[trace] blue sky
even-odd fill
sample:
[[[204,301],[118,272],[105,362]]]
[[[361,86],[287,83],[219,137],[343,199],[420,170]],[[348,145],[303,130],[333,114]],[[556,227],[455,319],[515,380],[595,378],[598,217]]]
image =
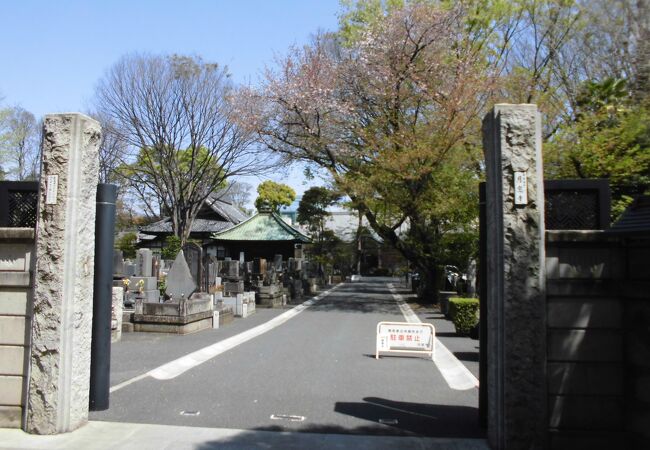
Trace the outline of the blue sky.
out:
[[[283,54],[290,45],[307,42],[310,36],[320,29],[335,30],[340,9],[338,0],[187,0],[171,1],[133,0],[129,1],[5,0],[0,3],[0,95],[4,97],[3,105],[19,104],[39,117],[47,113],[81,111],[88,109],[95,85],[106,69],[122,55],[132,52],[196,54],[209,61],[227,65],[237,83],[255,83],[265,65],[272,64],[275,54]]]

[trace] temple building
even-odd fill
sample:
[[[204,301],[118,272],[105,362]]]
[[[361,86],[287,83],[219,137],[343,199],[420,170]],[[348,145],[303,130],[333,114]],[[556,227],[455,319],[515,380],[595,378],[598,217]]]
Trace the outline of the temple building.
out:
[[[239,259],[242,252],[246,261],[256,258],[263,258],[272,261],[275,255],[281,254],[285,260],[291,257],[302,257],[302,245],[310,243],[310,238],[284,221],[280,216],[269,208],[261,208],[259,213],[227,229],[211,233],[212,240],[204,246],[207,254],[215,256],[219,259],[229,257],[233,259]]]
[[[212,194],[207,198],[192,225],[190,235],[190,239],[199,241],[202,245],[210,240],[213,233],[222,231],[230,228],[244,221],[248,218],[233,202],[228,195],[221,192],[217,192]],[[138,246],[141,248],[150,248],[155,251],[162,248],[167,237],[173,235],[171,218],[167,217],[159,221],[140,228],[138,235],[139,242]]]

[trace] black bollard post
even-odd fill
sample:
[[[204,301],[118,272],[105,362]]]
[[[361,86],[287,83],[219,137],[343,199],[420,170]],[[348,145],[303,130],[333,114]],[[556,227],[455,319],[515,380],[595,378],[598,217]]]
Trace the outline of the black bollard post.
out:
[[[113,277],[114,229],[115,225],[117,186],[109,184],[100,183],[97,187],[96,205],[95,252],[93,311],[91,352],[89,406],[91,411],[99,411],[109,409],[110,370],[111,326],[112,285]]]

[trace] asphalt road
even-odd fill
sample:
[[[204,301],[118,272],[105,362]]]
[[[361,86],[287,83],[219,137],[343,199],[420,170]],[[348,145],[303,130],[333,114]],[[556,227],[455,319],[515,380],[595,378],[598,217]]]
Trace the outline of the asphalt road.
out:
[[[433,361],[420,357],[383,357],[379,360],[374,359],[376,326],[379,321],[404,321],[404,317],[387,286],[388,279],[365,279],[359,283],[346,283],[290,320],[209,360],[169,380],[159,380],[146,376],[112,393],[109,410],[91,413],[91,420],[95,420],[256,430],[451,437],[483,437],[477,422],[478,389],[452,390]],[[124,334],[121,342],[113,345],[111,377],[113,386],[142,375],[165,363],[266,322],[286,311],[258,309],[255,314],[218,330],[211,330],[188,336],[159,335],[142,333]],[[478,341],[453,336],[453,326],[431,310],[415,310],[422,321],[434,323],[440,340],[477,376],[478,370]]]

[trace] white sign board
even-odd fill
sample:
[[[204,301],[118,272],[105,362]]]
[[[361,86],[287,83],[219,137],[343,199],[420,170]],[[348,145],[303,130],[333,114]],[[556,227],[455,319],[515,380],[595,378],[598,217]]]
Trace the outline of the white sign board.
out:
[[[52,205],[57,204],[58,182],[58,175],[48,175],[46,179],[46,205]]]
[[[435,331],[433,325],[426,323],[388,322],[380,322],[377,326],[376,357],[378,360],[380,352],[423,353],[433,357]]]
[[[515,198],[514,205],[525,205],[528,203],[527,194],[527,181],[526,172],[522,172],[514,172],[514,182]]]

